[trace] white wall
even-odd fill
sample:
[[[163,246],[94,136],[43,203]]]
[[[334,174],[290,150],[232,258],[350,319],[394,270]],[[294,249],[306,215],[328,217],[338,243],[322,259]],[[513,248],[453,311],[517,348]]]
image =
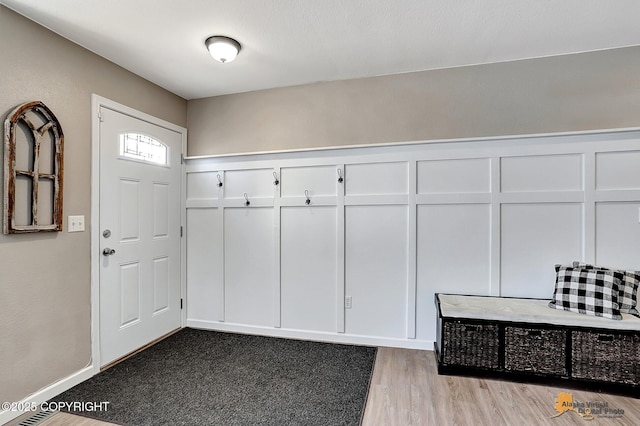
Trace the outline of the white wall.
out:
[[[192,159],[187,160],[187,313],[189,326],[311,339],[431,349],[435,338],[435,292],[550,298],[554,288],[554,264],[582,260],[618,267],[640,269],[640,131],[614,131],[580,134],[455,141]],[[350,299],[351,307],[345,306],[345,297]]]

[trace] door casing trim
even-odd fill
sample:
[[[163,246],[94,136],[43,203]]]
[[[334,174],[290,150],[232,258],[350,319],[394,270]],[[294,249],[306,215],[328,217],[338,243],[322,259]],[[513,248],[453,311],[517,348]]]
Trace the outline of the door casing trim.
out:
[[[90,230],[91,252],[91,365],[94,376],[101,371],[100,348],[100,264],[101,256],[99,251],[100,235],[99,219],[100,213],[100,110],[103,107],[176,132],[181,134],[181,146],[183,154],[187,152],[187,129],[134,109],[98,95],[92,93],[91,100],[91,145],[92,149],[91,162],[91,222]],[[186,237],[181,237],[180,242],[181,247],[180,262],[180,293],[182,300],[186,301]],[[180,200],[181,205],[180,214],[180,224],[184,229],[186,222],[186,212],[185,199],[186,189],[185,166],[182,161],[181,167]],[[186,302],[181,312],[181,328],[186,325]]]

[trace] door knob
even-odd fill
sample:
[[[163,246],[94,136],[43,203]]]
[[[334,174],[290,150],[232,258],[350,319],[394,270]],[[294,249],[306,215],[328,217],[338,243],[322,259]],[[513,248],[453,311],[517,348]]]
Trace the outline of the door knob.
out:
[[[107,248],[105,248],[102,253],[103,253],[104,256],[109,256],[115,254],[115,249]]]

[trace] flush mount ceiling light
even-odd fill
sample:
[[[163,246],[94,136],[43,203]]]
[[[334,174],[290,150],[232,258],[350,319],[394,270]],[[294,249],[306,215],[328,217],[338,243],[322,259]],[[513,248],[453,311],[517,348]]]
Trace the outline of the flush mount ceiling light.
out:
[[[205,44],[212,57],[216,60],[223,63],[232,62],[236,57],[241,49],[240,43],[233,39],[225,36],[213,36],[206,39]]]

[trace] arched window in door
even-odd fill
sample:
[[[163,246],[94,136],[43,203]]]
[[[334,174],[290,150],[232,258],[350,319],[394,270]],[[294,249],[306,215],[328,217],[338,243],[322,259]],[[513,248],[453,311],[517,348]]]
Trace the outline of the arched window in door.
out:
[[[41,102],[36,101],[22,104],[10,113],[4,123],[4,209],[3,232],[7,234],[48,231],[62,231],[63,187],[63,133],[60,123],[50,109]]]
[[[147,162],[159,165],[168,165],[168,146],[159,141],[146,135],[138,133],[125,133],[120,135],[120,140],[119,155],[127,159]]]

